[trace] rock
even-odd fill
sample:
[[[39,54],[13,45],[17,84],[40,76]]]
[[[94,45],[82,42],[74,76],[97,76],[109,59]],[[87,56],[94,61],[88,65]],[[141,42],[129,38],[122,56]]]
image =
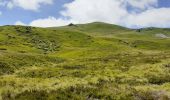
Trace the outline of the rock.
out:
[[[160,33],[155,35],[157,38],[170,38],[164,34]]]

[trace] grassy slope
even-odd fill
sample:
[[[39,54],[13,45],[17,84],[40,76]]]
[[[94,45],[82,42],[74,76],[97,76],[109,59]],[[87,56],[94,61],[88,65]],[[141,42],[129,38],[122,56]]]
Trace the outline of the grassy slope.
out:
[[[159,38],[154,35],[160,33],[170,36],[170,29],[164,29],[152,28],[142,29],[139,33],[137,30],[133,30],[117,26],[104,23],[95,22],[93,23],[55,28],[41,28],[17,26],[4,26],[0,27],[0,92],[1,94],[0,99],[34,100],[45,99],[43,100],[50,99],[85,99],[120,99],[118,100],[127,99],[158,99],[156,98],[165,99],[170,99],[170,78],[170,39],[166,38]]]

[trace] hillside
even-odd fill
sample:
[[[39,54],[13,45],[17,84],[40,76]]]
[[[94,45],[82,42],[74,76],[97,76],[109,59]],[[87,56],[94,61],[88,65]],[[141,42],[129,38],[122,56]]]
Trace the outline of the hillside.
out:
[[[153,28],[135,29],[130,29],[119,26],[98,22],[93,23],[72,25],[61,27],[43,28],[24,26],[1,26],[0,31],[0,100],[57,100],[93,100],[97,99],[116,100],[166,100],[170,99],[170,29]]]

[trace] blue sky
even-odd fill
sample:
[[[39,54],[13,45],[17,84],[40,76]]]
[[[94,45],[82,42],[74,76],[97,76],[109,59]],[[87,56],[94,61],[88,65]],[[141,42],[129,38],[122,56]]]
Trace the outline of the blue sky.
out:
[[[11,9],[8,8],[3,6],[0,7],[0,11],[3,13],[0,17],[0,25],[13,24],[17,21],[19,20],[25,23],[28,23],[32,21],[33,20],[40,18],[45,18],[49,16],[53,16],[58,17],[60,16],[60,13],[59,13],[63,8],[62,6],[66,3],[68,3],[72,1],[73,0],[56,0],[56,1],[54,0],[53,4],[47,5],[42,5],[39,9],[39,11],[27,10],[26,10],[22,8],[18,7]],[[30,0],[26,0],[28,1]]]
[[[70,23],[87,23],[97,21],[120,25],[133,28],[134,27],[170,27],[170,0],[0,0],[0,25],[28,25],[33,26],[44,27],[61,26],[66,25]]]

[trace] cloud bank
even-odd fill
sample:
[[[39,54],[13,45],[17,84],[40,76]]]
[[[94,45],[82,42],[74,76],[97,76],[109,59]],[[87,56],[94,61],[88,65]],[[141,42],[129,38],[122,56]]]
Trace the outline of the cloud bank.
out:
[[[27,25],[33,26],[44,27],[50,27],[67,25],[67,24],[72,22],[75,23],[84,23],[97,21],[120,25],[132,28],[135,27],[170,27],[170,8],[159,8],[158,5],[158,0],[75,0],[71,2],[63,5],[64,10],[61,11],[61,17],[57,18],[50,16],[47,18],[43,18],[34,20]],[[32,5],[31,9],[34,10],[39,8],[41,3],[51,4],[53,0],[32,0],[31,5],[32,3]],[[23,2],[27,0],[12,0],[13,4],[13,6],[17,6],[15,4],[25,9],[29,9],[28,5],[27,4],[29,3]],[[21,5],[25,5],[26,6],[21,6]]]

